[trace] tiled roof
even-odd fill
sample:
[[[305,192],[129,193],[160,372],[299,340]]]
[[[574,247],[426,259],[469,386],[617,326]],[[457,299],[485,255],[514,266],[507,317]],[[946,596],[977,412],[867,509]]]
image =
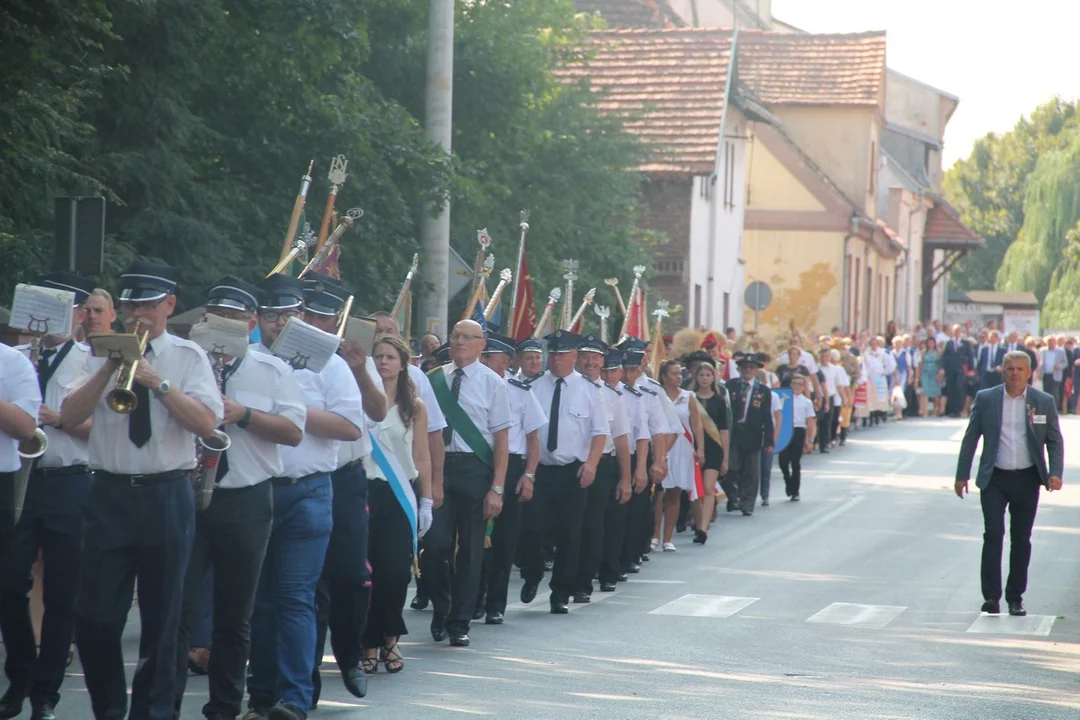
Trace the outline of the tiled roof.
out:
[[[957,248],[980,248],[985,245],[985,241],[964,225],[951,207],[943,202],[937,202],[928,214],[924,231],[924,242],[933,245]]]
[[[667,0],[575,0],[575,4],[579,12],[600,14],[612,28],[660,28],[678,26],[682,24],[678,16],[669,6]]]
[[[587,41],[588,60],[565,67],[559,74],[567,80],[588,79],[594,89],[604,93],[598,108],[627,118],[625,126],[651,146],[655,153],[639,170],[651,173],[706,173],[713,169],[732,42],[731,29],[679,28],[662,30],[622,30],[590,32]],[[737,76],[741,84],[766,105],[820,105],[877,106],[881,100],[885,69],[885,33],[840,35],[791,35],[751,30],[739,31]]]

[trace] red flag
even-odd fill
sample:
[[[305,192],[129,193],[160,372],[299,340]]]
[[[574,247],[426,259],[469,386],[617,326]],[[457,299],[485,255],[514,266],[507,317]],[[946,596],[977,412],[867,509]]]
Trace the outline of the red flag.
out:
[[[583,327],[585,314],[583,313],[581,317],[578,320],[571,329],[571,333],[572,332],[576,334],[581,334]]]
[[[630,303],[627,309],[628,318],[627,327],[627,334],[638,339],[644,339],[645,325],[646,320],[644,314],[642,290],[638,287],[630,299]]]
[[[518,342],[522,342],[532,336],[538,324],[538,318],[534,303],[532,278],[529,272],[526,258],[522,252],[515,284],[514,312],[509,329],[507,334]]]

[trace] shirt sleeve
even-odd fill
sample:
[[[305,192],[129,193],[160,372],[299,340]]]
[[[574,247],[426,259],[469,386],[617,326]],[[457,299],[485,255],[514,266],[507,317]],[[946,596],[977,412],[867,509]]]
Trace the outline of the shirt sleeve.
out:
[[[500,377],[492,372],[489,379],[491,401],[488,410],[488,428],[492,435],[513,425],[513,419],[505,383]]]
[[[224,405],[214,372],[209,360],[204,352],[193,347],[174,348],[174,351],[183,352],[189,357],[182,379],[179,384],[180,391],[201,403],[213,412],[216,421],[214,425],[220,425],[224,416]]]
[[[802,364],[805,365],[810,374],[816,374],[818,370],[818,365],[812,354],[805,351],[802,357]]]
[[[286,418],[302,431],[305,429],[307,409],[295,379],[291,372],[285,372],[280,375],[274,398],[273,414]]]
[[[610,434],[610,430],[607,412],[607,407],[600,396],[601,388],[594,388],[594,392],[589,393],[590,415],[590,437],[596,437]]]
[[[644,402],[646,412],[648,431],[651,437],[665,434],[666,420],[662,409],[660,405],[660,400],[658,396],[654,396],[644,392],[642,397]]]
[[[778,393],[774,392],[770,392],[771,398],[771,412],[775,413],[782,410],[782,403]]]
[[[362,431],[365,429],[366,424],[362,406],[362,396],[356,380],[347,364],[340,356],[334,355],[320,376],[325,404],[325,411],[340,415]]]
[[[523,391],[525,396],[524,407],[524,415],[522,431],[526,435],[544,426],[548,421],[547,415],[537,398],[536,393],[531,391]]]
[[[7,376],[4,380],[8,396],[3,399],[29,414],[36,422],[38,417],[42,398],[35,369],[32,363],[22,353],[9,353],[9,359],[5,368]]]
[[[623,397],[613,393],[605,386],[600,392],[608,393],[612,395],[614,399],[614,407],[613,420],[611,424],[610,431],[612,438],[616,438],[628,435],[630,432],[630,426],[628,420],[628,413]]]

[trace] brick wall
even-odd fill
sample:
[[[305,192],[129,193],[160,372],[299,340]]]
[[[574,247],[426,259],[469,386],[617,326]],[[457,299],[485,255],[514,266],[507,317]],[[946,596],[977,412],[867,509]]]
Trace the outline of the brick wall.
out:
[[[688,267],[692,201],[692,177],[666,179],[652,178],[644,183],[641,196],[646,212],[640,224],[647,229],[665,234],[668,241],[655,247],[654,264],[648,281],[650,310],[654,308],[657,295],[667,300],[672,308],[682,305],[682,312],[673,315],[664,325],[668,328],[680,328],[686,324],[686,312],[690,304]]]

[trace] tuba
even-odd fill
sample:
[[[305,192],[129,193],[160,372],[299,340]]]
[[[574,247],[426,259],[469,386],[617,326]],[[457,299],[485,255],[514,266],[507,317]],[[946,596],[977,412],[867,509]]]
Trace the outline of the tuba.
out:
[[[196,506],[199,511],[205,511],[210,505],[217,479],[220,457],[231,445],[231,438],[222,429],[215,429],[209,436],[197,438],[196,450],[197,456],[197,465],[191,477],[196,497]],[[223,388],[225,363],[222,355],[213,353],[213,367],[219,390]]]
[[[117,373],[114,389],[107,394],[106,401],[109,408],[115,412],[122,414],[130,414],[135,410],[138,404],[137,397],[132,389],[136,368],[141,358],[130,359],[124,359]],[[139,323],[136,323],[133,334],[137,337],[140,357],[145,353],[149,332],[139,334]]]

